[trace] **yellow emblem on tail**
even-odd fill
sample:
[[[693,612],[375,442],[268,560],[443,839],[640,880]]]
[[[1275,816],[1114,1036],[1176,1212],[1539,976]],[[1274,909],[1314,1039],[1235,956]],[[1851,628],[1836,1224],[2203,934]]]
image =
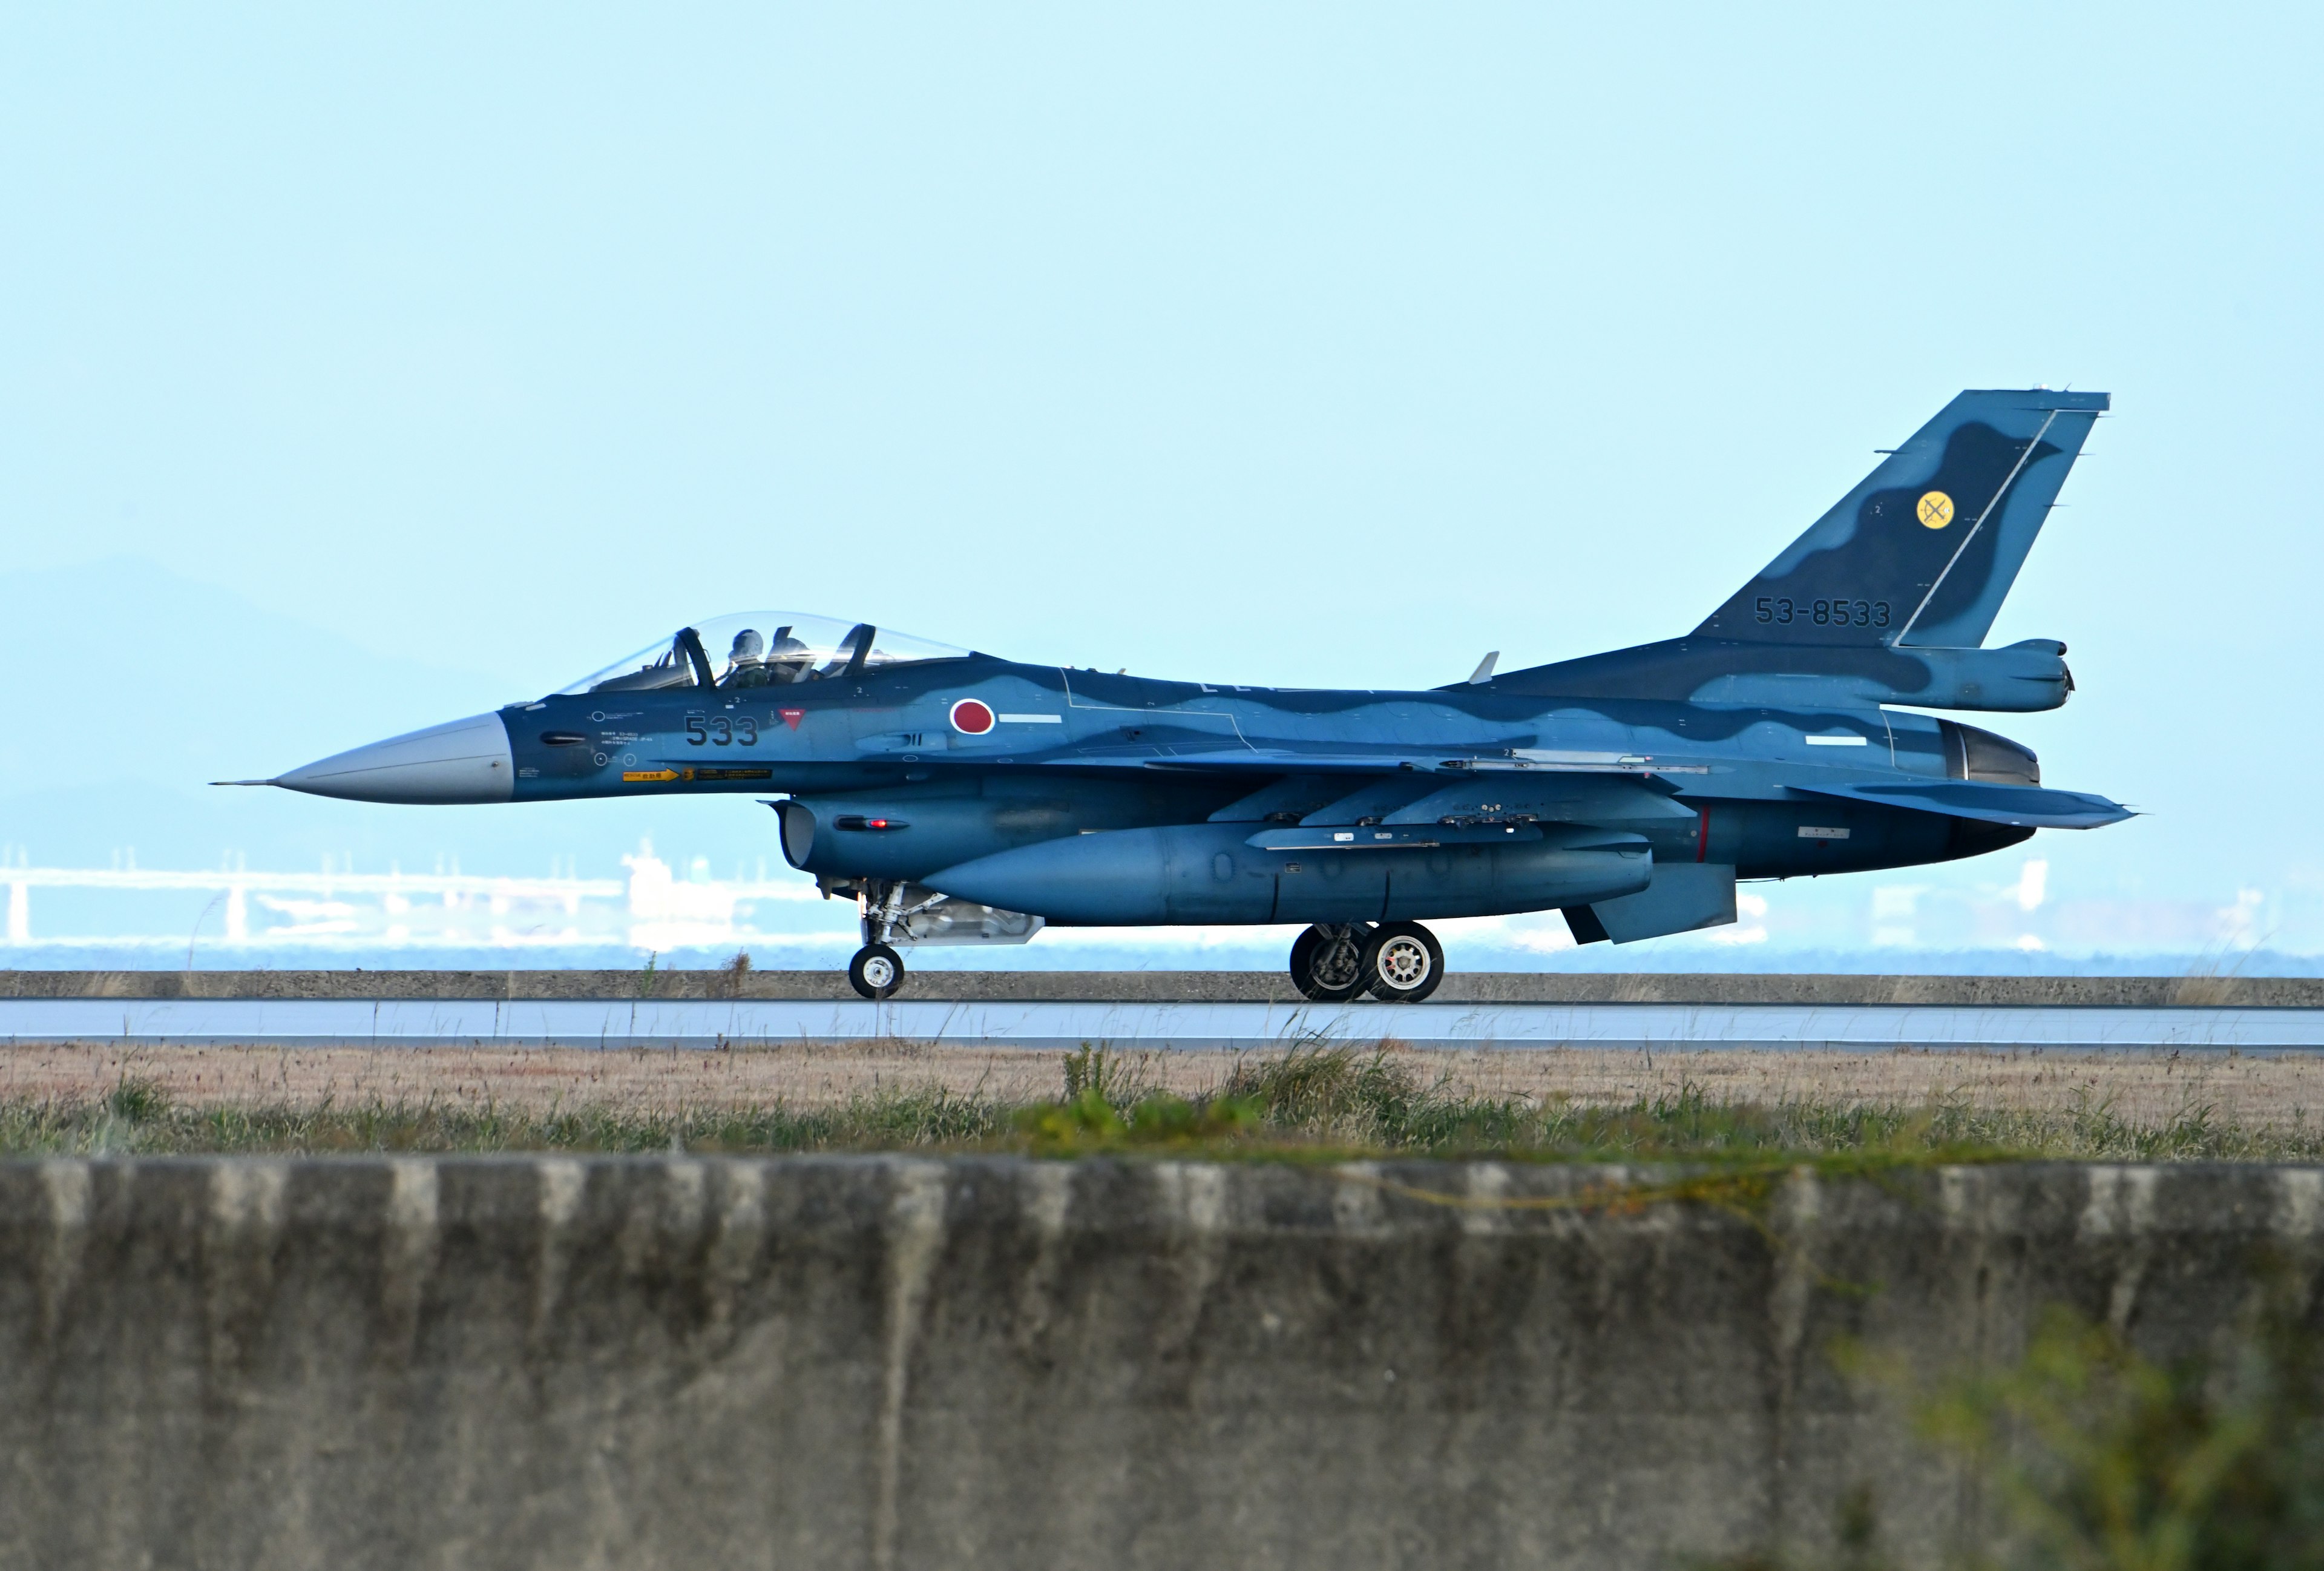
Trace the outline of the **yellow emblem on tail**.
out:
[[[1932,530],[1941,530],[1950,522],[1954,516],[1954,505],[1951,498],[1944,492],[1932,491],[1923,494],[1917,503],[1918,520],[1926,527]]]

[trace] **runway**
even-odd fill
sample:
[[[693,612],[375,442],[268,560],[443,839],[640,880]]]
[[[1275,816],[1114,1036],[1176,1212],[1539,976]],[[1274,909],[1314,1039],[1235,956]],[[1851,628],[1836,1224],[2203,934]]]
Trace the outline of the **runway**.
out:
[[[844,1046],[881,1041],[1043,1049],[1264,1049],[1313,1042],[1370,1043],[1388,1040],[1422,1049],[2111,1049],[2295,1052],[2324,1048],[2324,1007],[2162,1006],[1438,1002],[1394,1006],[1368,1002],[1334,1005],[1285,1002],[899,999],[879,1003],[824,999],[523,999],[261,997],[163,998],[0,997],[0,1040],[13,1046],[76,1042],[161,1045],[655,1047],[699,1049],[761,1046]]]

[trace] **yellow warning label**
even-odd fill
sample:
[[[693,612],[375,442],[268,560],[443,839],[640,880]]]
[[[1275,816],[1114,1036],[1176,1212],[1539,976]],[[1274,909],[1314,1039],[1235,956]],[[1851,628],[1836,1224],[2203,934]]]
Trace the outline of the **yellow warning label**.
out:
[[[1932,530],[1941,530],[1950,522],[1954,516],[1954,503],[1948,494],[1941,491],[1932,491],[1923,494],[1917,504],[1917,517],[1924,526]]]
[[[622,777],[623,783],[653,782],[668,782],[678,779],[677,772],[667,769],[660,770],[625,772]]]

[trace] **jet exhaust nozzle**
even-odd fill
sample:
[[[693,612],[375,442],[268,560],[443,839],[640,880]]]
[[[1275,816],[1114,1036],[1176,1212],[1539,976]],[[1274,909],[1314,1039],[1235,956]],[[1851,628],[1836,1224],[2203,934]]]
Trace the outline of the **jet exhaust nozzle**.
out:
[[[382,803],[440,805],[496,803],[512,799],[514,771],[508,732],[496,711],[429,727],[340,753],[290,772],[268,782],[289,790],[344,799]]]

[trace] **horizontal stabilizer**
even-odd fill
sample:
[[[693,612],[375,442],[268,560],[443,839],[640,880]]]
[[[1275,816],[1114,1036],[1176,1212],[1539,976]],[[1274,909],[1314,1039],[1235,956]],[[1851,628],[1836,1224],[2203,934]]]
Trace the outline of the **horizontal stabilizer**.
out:
[[[2122,821],[2136,815],[2127,809],[2101,796],[2027,785],[1966,781],[1934,781],[1789,787],[1795,791],[1880,805],[1904,808],[1956,818],[2033,828],[2093,828]]]

